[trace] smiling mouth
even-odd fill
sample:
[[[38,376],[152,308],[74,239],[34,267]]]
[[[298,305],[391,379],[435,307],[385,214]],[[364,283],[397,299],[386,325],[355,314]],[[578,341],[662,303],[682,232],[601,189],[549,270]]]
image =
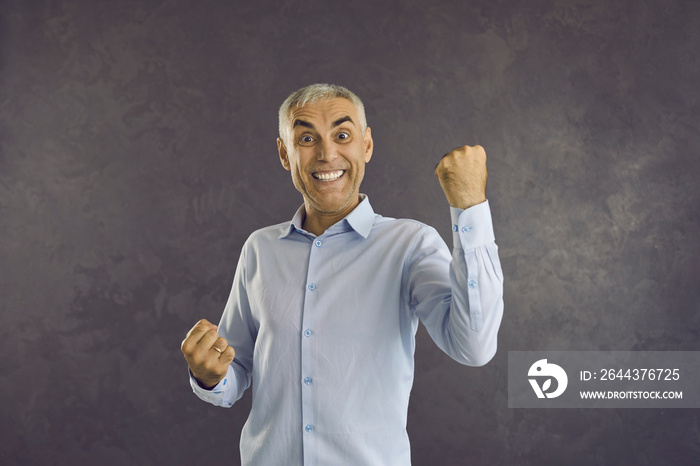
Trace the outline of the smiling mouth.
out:
[[[315,172],[311,175],[316,179],[323,181],[332,181],[336,180],[342,176],[345,172],[345,170],[335,170],[337,171]]]

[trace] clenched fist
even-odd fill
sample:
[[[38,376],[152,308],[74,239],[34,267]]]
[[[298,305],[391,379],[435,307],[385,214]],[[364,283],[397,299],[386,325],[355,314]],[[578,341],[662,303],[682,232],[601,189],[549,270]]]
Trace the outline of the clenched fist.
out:
[[[202,318],[189,332],[180,347],[195,379],[204,387],[209,389],[214,387],[225,377],[229,364],[233,361],[235,354],[234,348],[228,345],[227,341],[217,333],[217,326]]]
[[[435,168],[435,172],[450,205],[457,208],[466,209],[485,201],[485,188],[487,179],[486,154],[482,146],[465,146],[455,149],[444,156]]]

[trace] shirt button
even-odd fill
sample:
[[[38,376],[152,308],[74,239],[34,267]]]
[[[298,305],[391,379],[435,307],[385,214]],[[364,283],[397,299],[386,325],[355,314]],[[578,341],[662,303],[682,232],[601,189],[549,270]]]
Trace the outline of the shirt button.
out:
[[[458,227],[457,225],[453,225],[452,229],[455,233],[456,232],[458,231]]]
[[[477,284],[475,280],[469,280],[468,284],[469,288],[475,288]]]
[[[316,288],[316,285],[312,283],[308,285],[308,289],[313,292]]]
[[[467,226],[463,226],[465,227],[462,227],[461,231],[464,233],[470,232],[471,228]]]
[[[309,337],[311,336],[312,332],[310,329],[306,329],[304,332],[304,336]]]
[[[304,429],[307,433],[309,433],[313,430],[313,426],[309,425],[306,425]]]
[[[322,241],[320,240],[316,240],[314,244],[315,244],[316,247],[321,247],[322,245]]]
[[[312,383],[312,378],[308,377],[307,377],[303,380],[304,384],[309,385]]]

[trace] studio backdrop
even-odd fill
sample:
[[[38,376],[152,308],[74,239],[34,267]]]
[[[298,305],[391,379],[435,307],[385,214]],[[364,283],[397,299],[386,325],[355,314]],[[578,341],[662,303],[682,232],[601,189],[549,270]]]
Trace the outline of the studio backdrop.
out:
[[[451,245],[449,209],[433,170],[441,156],[457,146],[480,144],[487,150],[489,177],[487,188],[505,279],[505,310],[496,357],[483,368],[464,367],[451,360],[419,329],[408,428],[415,465],[558,464],[696,464],[700,455],[698,409],[533,409],[508,407],[508,351],[700,351],[700,158],[700,2],[679,0],[576,0],[368,1],[2,0],[0,9],[0,464],[93,464],[98,465],[239,464],[238,442],[250,405],[250,393],[228,411],[201,402],[191,391],[180,344],[189,328],[202,317],[217,323],[227,299],[242,243],[254,229],[289,220],[303,200],[279,162],[276,145],[278,106],[292,90],[318,81],[346,85],[363,99],[376,146],[362,188],[382,216],[416,219],[434,226]]]

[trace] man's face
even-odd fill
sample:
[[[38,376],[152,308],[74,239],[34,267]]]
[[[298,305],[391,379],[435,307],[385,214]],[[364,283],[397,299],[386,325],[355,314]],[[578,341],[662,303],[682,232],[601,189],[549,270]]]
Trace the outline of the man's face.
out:
[[[373,148],[370,128],[366,129],[363,137],[357,110],[352,102],[342,97],[313,103],[301,108],[294,109],[291,114],[293,136],[289,148],[278,138],[278,147],[282,164],[291,173],[294,185],[303,195],[307,214],[337,214],[346,215],[356,207],[359,202],[359,187],[364,175],[365,164],[370,160]]]

